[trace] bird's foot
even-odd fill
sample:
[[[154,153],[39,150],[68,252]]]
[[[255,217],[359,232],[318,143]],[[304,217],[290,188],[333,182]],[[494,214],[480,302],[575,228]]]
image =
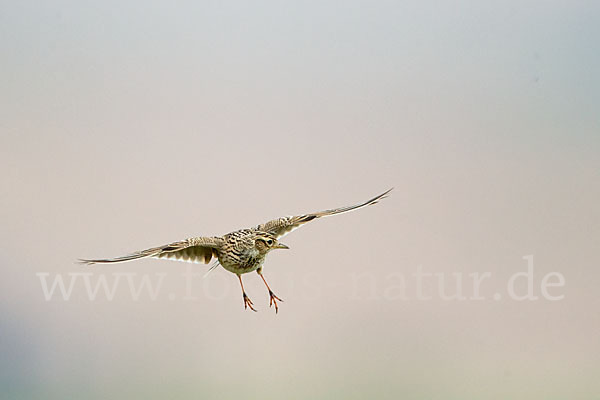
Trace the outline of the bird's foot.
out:
[[[247,293],[243,293],[244,306],[246,310],[249,307],[251,310],[256,312],[257,310],[253,308],[253,303],[250,299],[246,294]]]
[[[270,290],[269,289],[270,301],[270,308],[273,304],[275,305],[276,315],[278,312],[278,307],[277,300],[278,300],[282,302],[284,301],[278,297]]]

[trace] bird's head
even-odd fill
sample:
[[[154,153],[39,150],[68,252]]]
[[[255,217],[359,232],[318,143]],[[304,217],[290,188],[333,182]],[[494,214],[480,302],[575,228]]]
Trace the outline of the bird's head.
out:
[[[256,235],[255,240],[255,245],[256,249],[258,249],[260,253],[267,253],[274,249],[290,249],[287,245],[279,242],[276,237],[268,233],[264,232],[261,232]]]

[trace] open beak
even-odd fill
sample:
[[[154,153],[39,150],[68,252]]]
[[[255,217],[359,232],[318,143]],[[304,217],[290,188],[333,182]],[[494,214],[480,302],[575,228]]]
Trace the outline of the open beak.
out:
[[[282,243],[278,243],[274,248],[279,249],[288,249],[290,248],[286,245]]]

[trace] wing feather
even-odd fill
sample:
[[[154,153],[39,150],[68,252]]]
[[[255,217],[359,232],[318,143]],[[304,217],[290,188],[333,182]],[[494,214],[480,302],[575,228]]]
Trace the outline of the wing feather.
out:
[[[201,263],[208,264],[213,257],[217,258],[217,254],[218,250],[222,244],[222,239],[217,237],[197,237],[181,241],[140,251],[123,256],[106,259],[80,259],[79,262],[90,265],[101,263],[113,263],[124,262],[148,257],[159,258],[164,258],[188,262]]]
[[[387,191],[365,202],[350,206],[338,208],[317,212],[296,216],[292,216],[284,217],[272,220],[257,226],[257,229],[261,231],[270,233],[278,238],[279,238],[289,233],[304,224],[317,218],[343,213],[358,209],[369,205],[373,205],[385,198],[394,189],[392,188]]]

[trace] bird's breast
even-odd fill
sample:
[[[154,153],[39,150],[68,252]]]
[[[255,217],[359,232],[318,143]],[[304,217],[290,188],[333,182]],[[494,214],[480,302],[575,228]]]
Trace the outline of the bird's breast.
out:
[[[257,270],[263,263],[265,258],[265,254],[260,254],[258,250],[254,249],[250,249],[246,251],[238,253],[232,252],[226,252],[222,254],[219,254],[219,262],[228,271],[238,274],[243,274]]]

